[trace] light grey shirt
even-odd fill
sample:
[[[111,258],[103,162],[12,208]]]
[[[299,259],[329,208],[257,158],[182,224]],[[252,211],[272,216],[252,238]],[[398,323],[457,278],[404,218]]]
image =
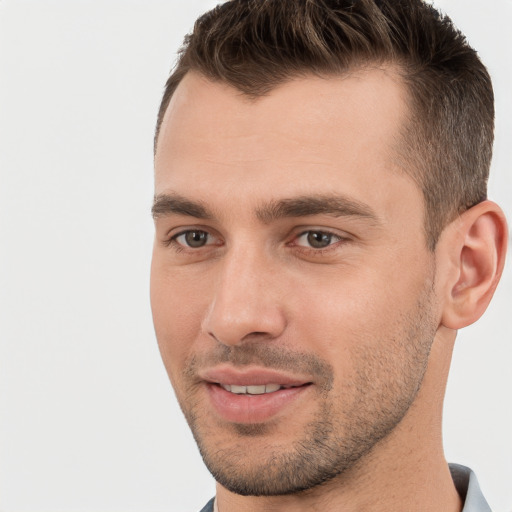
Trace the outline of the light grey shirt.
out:
[[[481,491],[475,473],[471,470],[464,466],[456,464],[450,464],[449,466],[456,489],[464,502],[464,506],[462,512],[492,512]],[[199,512],[217,512],[215,501],[213,497],[204,508]]]
[[[464,501],[464,506],[462,512],[492,512],[480,489],[475,473],[470,469],[464,466],[456,464],[450,464],[449,466],[456,489]]]

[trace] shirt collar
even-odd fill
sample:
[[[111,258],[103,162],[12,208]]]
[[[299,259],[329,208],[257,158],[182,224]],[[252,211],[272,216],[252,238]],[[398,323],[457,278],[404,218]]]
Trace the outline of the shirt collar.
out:
[[[462,512],[492,512],[490,507],[482,494],[478,481],[474,472],[470,469],[464,466],[456,464],[450,464],[449,466],[455,486],[459,494],[464,501],[464,506]]]

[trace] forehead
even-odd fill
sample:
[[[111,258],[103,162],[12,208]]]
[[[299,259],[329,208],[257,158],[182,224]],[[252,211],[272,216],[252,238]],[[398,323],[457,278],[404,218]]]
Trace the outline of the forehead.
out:
[[[175,191],[181,194],[199,196],[207,200],[239,196],[267,198],[272,195],[288,197],[310,193],[324,194],[338,191],[358,199],[384,199],[383,189],[397,188],[396,193],[403,193],[404,178],[410,188],[412,181],[400,172],[391,172],[407,112],[405,87],[392,69],[372,69],[357,70],[347,75],[327,78],[313,77],[301,78],[284,83],[264,96],[252,99],[223,83],[214,83],[197,74],[189,73],[178,86],[166,112],[160,132],[155,159],[155,182],[157,194]]]

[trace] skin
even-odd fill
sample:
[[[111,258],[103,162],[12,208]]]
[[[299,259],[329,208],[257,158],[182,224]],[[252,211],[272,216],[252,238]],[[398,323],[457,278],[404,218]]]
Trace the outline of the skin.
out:
[[[479,221],[488,244],[504,248],[505,229],[499,211],[491,205],[458,219],[443,232],[435,253],[427,249],[423,227],[424,211],[420,189],[394,162],[398,134],[407,113],[406,90],[390,69],[371,69],[337,78],[304,78],[285,83],[266,96],[252,101],[224,84],[212,83],[193,73],[186,76],[174,94],[163,121],[155,159],[155,241],[152,268],[151,297],[155,329],[162,357],[179,401],[210,470],[218,480],[217,497],[220,512],[262,510],[457,511],[463,508],[444,459],[441,438],[442,401],[456,329],[481,314],[463,292],[474,281],[484,282],[477,301],[484,310],[499,276],[502,257],[494,258],[493,275],[484,281],[476,251],[466,250],[466,277],[460,261],[469,227]],[[204,375],[213,368],[259,371],[270,367],[309,384],[301,394],[264,421],[252,421],[250,407],[244,421],[228,421],[214,408]],[[316,212],[313,199],[336,200],[332,212]],[[307,197],[303,211],[283,208],[283,201],[296,201]],[[320,238],[327,244],[323,249],[310,244]]]

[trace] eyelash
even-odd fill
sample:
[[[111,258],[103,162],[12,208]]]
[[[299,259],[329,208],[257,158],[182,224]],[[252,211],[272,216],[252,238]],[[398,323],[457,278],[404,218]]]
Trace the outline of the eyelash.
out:
[[[205,234],[210,237],[213,236],[207,230],[198,228],[196,229],[187,229],[173,235],[164,241],[164,245],[168,247],[172,247],[175,251],[180,252],[189,250],[191,251],[195,251],[204,247],[202,246],[195,248],[183,244],[177,241],[179,237],[186,235],[189,233],[198,233]],[[210,245],[209,243],[205,245]]]
[[[329,231],[317,229],[308,229],[298,234],[289,245],[296,247],[302,252],[304,253],[316,255],[322,255],[326,253],[336,249],[340,243],[347,241],[347,238],[342,237],[342,236]],[[324,247],[301,246],[296,242],[301,238],[307,235],[312,235],[310,234],[315,234],[323,236],[328,236],[330,239],[329,244]]]
[[[337,248],[340,243],[347,242],[349,239],[329,231],[318,229],[309,229],[301,232],[295,236],[292,241],[286,244],[289,247],[293,247],[305,254],[319,256]],[[179,237],[192,233],[198,233],[205,234],[209,237],[214,236],[205,229],[187,229],[173,235],[163,242],[166,247],[172,247],[176,252],[180,253],[185,251],[196,252],[200,249],[216,244],[207,243],[196,248],[178,242]],[[303,246],[298,244],[297,240],[307,235],[313,233],[318,234],[323,236],[327,236],[335,240],[327,246],[319,248]]]

